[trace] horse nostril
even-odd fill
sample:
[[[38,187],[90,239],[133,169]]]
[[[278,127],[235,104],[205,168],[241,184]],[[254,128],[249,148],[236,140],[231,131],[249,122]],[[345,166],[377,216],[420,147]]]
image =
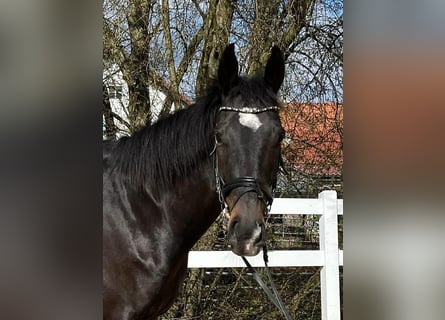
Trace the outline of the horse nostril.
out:
[[[235,229],[239,222],[238,219],[233,219],[232,221],[229,229],[233,231],[235,231]]]

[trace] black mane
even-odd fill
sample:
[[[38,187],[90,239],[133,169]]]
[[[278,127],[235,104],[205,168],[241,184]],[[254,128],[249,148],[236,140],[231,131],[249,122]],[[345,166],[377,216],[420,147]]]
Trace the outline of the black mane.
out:
[[[188,176],[193,171],[201,168],[205,165],[214,146],[214,133],[216,113],[221,104],[230,105],[236,108],[241,108],[244,104],[267,107],[273,104],[277,104],[276,94],[267,86],[262,78],[258,77],[251,78],[240,78],[238,83],[222,101],[220,97],[220,87],[216,84],[212,85],[205,96],[199,99],[194,105],[176,112],[170,116],[144,128],[130,137],[119,140],[107,158],[111,170],[124,177],[134,186],[140,189],[149,188],[153,191],[157,190],[158,194],[170,188],[174,181],[180,181]]]

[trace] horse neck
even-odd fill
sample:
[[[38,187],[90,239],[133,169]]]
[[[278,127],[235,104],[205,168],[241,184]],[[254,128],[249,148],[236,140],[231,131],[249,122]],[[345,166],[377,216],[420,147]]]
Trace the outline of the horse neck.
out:
[[[170,227],[173,234],[178,235],[186,247],[191,247],[208,228],[216,218],[220,210],[220,206],[215,189],[215,179],[213,159],[210,155],[212,151],[214,140],[213,134],[214,106],[197,105],[181,111],[170,117],[140,132],[136,137],[123,142],[120,152],[124,166],[124,173],[128,171],[130,178],[129,182],[134,186],[135,190],[142,190],[142,197],[149,199],[153,207],[157,207],[163,216],[163,220]],[[137,157],[128,159],[128,154],[132,154],[135,150],[139,150]]]
[[[203,165],[200,170],[196,170],[184,181],[180,183],[176,183],[168,199],[169,206],[168,210],[170,218],[175,222],[172,225],[176,234],[180,235],[182,242],[188,251],[207,230],[216,219],[221,210],[215,187],[215,178],[212,158],[209,157]]]

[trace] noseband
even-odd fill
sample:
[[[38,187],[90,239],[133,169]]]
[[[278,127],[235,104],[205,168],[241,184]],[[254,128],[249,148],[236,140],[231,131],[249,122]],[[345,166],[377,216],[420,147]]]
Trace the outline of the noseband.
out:
[[[226,183],[219,174],[218,163],[218,159],[216,151],[217,145],[216,136],[215,138],[215,146],[211,153],[215,155],[215,165],[216,191],[219,196],[219,200],[223,208],[223,212],[227,214],[234,208],[236,204],[244,194],[251,192],[256,193],[258,198],[265,203],[265,216],[269,212],[273,201],[273,196],[272,191],[273,187],[268,185],[254,177],[248,176],[244,176],[238,177]],[[222,111],[229,111],[233,112],[255,114],[270,111],[278,112],[278,106],[274,106],[263,108],[254,108],[248,107],[236,108],[225,106],[219,108],[218,113]],[[233,204],[231,210],[225,200],[234,189],[243,189],[237,197]]]
[[[223,199],[226,199],[231,192],[236,189],[240,188],[244,189],[237,197],[232,206],[232,210],[236,204],[243,195],[249,192],[253,192],[257,194],[257,198],[264,202],[267,209],[271,206],[273,199],[272,194],[268,190],[264,183],[253,177],[249,176],[243,176],[234,179],[231,181],[223,185],[222,190]]]

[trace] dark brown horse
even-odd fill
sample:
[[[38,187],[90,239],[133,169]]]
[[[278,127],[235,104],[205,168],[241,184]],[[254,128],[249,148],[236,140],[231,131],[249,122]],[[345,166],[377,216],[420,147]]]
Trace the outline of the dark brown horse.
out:
[[[141,130],[129,138],[104,143],[103,208],[103,305],[104,319],[155,319],[172,305],[186,273],[188,252],[218,216],[223,205],[230,214],[228,226],[228,241],[234,253],[245,256],[257,255],[264,243],[264,214],[271,201],[280,161],[280,143],[283,136],[283,129],[279,120],[277,93],[284,78],[284,63],[281,51],[274,46],[263,75],[250,78],[239,77],[233,43],[225,49],[219,66],[217,82],[209,88],[208,94],[192,106]]]

